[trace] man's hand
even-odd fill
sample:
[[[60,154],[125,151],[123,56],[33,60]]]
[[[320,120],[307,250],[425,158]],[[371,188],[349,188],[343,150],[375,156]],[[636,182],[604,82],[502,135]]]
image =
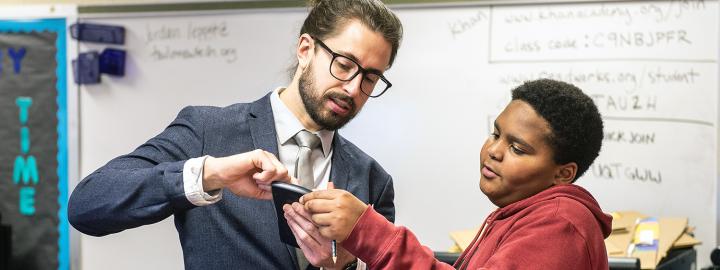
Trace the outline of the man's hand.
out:
[[[326,269],[339,269],[356,258],[340,246],[337,247],[337,251],[338,259],[337,263],[333,263],[331,251],[331,240],[320,235],[317,226],[310,221],[310,215],[300,203],[294,203],[291,205],[287,204],[282,207],[285,212],[285,217],[291,230],[292,230],[298,244],[308,260],[311,264],[317,267],[322,267]]]
[[[318,225],[320,234],[324,237],[330,239],[334,239],[340,242],[344,241],[349,235],[360,217],[368,207],[366,204],[347,191],[338,189],[322,190],[312,192],[301,197],[300,202],[311,215],[311,221]]]
[[[268,152],[259,149],[253,151],[220,158],[208,157],[204,164],[203,173],[203,188],[206,192],[223,188],[227,188],[235,194],[240,196],[259,199],[272,199],[271,187],[270,184],[276,180],[287,182],[291,182],[291,178],[288,174],[288,171],[274,155]]]

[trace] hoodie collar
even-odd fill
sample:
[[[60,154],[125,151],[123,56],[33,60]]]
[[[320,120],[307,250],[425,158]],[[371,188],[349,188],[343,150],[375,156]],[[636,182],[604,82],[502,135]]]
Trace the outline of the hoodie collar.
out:
[[[603,234],[607,237],[611,231],[611,225],[612,217],[609,215],[604,213],[595,199],[586,189],[574,184],[565,184],[550,187],[532,196],[498,209],[494,212],[494,220],[501,220],[510,217],[526,208],[527,208],[539,202],[554,199],[560,197],[565,197],[576,201],[582,204],[593,214],[603,230]]]

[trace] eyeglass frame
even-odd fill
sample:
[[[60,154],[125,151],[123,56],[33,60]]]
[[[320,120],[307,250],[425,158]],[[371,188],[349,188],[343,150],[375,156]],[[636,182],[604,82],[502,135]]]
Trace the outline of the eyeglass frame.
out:
[[[369,70],[365,68],[356,61],[349,57],[335,52],[331,49],[323,42],[318,38],[311,36],[312,39],[316,42],[332,56],[329,67],[329,73],[336,79],[340,81],[347,82],[352,81],[357,75],[362,73],[365,77],[367,73],[378,75],[381,80],[388,85],[378,94],[373,96],[371,91],[370,95],[364,91],[361,82],[360,86],[361,92],[369,97],[375,98],[379,97],[385,93],[391,86],[392,88],[392,83],[384,77],[384,76],[381,72],[373,70]],[[334,61],[337,57],[341,57],[349,60],[358,66],[358,70],[348,79],[341,79],[336,76],[332,71],[332,65]]]

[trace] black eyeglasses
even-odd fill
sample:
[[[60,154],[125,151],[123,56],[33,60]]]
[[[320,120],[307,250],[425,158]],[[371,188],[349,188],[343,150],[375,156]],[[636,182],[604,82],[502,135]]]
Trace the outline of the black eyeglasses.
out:
[[[341,81],[345,81],[345,82],[353,80],[357,75],[362,73],[361,91],[368,96],[375,98],[380,96],[386,92],[392,85],[379,71],[370,69],[370,70],[364,68],[354,60],[345,56],[334,52],[318,38],[312,37],[322,48],[332,55],[332,58],[329,71],[332,76]]]

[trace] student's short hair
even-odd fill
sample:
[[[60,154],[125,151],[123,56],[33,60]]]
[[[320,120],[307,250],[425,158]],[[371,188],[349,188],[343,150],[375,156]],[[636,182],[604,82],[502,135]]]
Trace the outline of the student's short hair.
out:
[[[578,169],[574,181],[586,171],[599,154],[603,138],[603,123],[602,118],[593,100],[580,89],[572,84],[549,79],[538,79],[540,80],[529,81],[512,90],[512,100],[520,100],[527,103],[542,117],[550,124],[551,132],[547,139],[553,151],[554,161],[558,164],[577,163]]]

